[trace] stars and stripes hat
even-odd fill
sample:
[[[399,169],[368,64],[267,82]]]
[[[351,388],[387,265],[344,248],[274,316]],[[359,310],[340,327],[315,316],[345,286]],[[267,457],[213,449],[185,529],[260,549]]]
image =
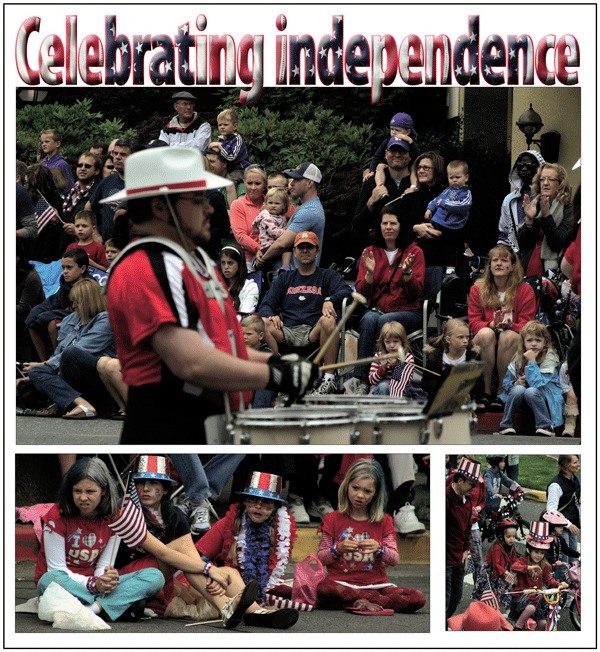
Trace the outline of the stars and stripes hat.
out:
[[[551,538],[549,532],[549,523],[540,521],[532,521],[530,524],[530,528],[529,532],[526,536],[526,544],[533,548],[541,550],[546,550],[550,548],[551,542]]]
[[[168,482],[174,485],[178,483],[170,477],[170,465],[169,461],[165,456],[155,455],[140,455],[138,461],[136,471],[133,476],[133,480],[150,479],[164,482]]]
[[[456,472],[464,477],[469,480],[477,483],[479,476],[481,468],[481,463],[473,459],[469,458],[465,456],[461,460],[458,468]]]
[[[242,491],[237,492],[238,494],[267,499],[283,503],[287,502],[281,497],[282,485],[282,480],[281,476],[269,473],[255,471],[250,473],[247,483],[247,487]]]
[[[232,181],[206,171],[203,157],[198,150],[179,147],[159,147],[137,152],[127,157],[124,170],[125,188],[109,197],[100,200],[100,204],[132,200],[148,197],[210,190],[232,185]]]

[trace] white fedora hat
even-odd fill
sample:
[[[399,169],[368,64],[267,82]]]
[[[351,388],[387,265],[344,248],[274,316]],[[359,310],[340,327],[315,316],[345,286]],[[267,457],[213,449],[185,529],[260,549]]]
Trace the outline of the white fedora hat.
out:
[[[186,148],[169,147],[163,148],[149,149],[132,154],[125,160],[125,188],[117,193],[100,201],[102,203],[138,199],[153,196],[215,189],[230,185],[231,181],[205,170],[204,161],[200,153],[196,150]]]

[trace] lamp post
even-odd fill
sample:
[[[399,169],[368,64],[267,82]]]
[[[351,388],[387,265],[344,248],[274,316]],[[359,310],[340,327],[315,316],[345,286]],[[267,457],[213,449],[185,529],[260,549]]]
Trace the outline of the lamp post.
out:
[[[540,115],[535,111],[530,103],[530,108],[520,115],[516,123],[521,132],[525,135],[527,146],[529,149],[532,143],[538,145],[544,159],[548,162],[557,162],[559,157],[560,139],[561,137],[559,132],[553,130],[542,134],[539,139],[533,138],[541,129],[544,126]]]

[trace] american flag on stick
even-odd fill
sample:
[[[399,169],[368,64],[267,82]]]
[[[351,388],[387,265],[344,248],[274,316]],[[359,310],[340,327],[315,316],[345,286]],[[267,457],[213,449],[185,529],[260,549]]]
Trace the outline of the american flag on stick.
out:
[[[45,228],[55,216],[58,217],[56,209],[51,206],[44,197],[40,193],[40,197],[35,206],[35,210],[38,229],[38,235]]]
[[[494,592],[491,587],[488,574],[486,572],[486,579],[488,583],[488,588],[481,593],[480,601],[495,609],[499,611],[499,604],[496,596]]]
[[[115,520],[108,524],[112,531],[119,536],[128,547],[133,549],[139,546],[146,539],[147,533],[146,523],[133,478],[132,476],[128,485],[128,490],[124,498],[122,506]]]

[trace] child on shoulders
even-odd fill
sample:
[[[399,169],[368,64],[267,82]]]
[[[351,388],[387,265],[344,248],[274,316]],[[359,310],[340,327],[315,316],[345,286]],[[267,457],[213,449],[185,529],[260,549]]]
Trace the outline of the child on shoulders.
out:
[[[243,172],[250,164],[247,148],[245,143],[241,135],[237,133],[238,125],[238,113],[233,109],[225,109],[218,114],[217,119],[218,130],[220,134],[215,141],[210,144],[209,148],[215,146],[219,148],[219,152],[227,161],[231,179],[235,182],[243,181]]]

